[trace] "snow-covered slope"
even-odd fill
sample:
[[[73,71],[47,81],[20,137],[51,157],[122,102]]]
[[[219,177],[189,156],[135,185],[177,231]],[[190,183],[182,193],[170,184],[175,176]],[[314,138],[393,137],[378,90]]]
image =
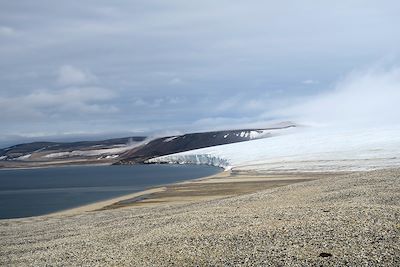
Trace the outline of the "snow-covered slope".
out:
[[[323,128],[307,127],[291,129],[286,134],[269,138],[194,150],[160,157],[148,160],[152,163],[162,162],[175,163],[185,163],[206,164],[243,170],[276,171],[290,170],[297,171],[335,171],[364,170],[400,166],[400,126],[395,127],[340,130],[333,128]]]

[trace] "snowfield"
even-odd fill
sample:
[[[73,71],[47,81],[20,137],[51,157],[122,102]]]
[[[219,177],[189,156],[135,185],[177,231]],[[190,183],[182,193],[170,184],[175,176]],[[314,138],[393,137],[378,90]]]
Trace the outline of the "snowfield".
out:
[[[400,126],[393,127],[367,128],[341,130],[327,127],[298,127],[289,130],[280,135],[267,138],[194,150],[150,159],[148,162],[152,163],[207,164],[222,167],[226,169],[234,168],[238,170],[269,171],[342,171],[368,170],[395,167],[400,166]]]
[[[28,154],[21,156],[15,159],[20,160],[25,160],[30,158],[32,154]]]

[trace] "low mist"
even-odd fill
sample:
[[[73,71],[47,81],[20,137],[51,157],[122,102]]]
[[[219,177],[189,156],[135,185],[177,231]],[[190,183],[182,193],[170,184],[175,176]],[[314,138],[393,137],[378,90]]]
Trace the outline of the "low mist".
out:
[[[342,79],[334,86],[332,90],[304,99],[294,106],[280,110],[276,115],[285,117],[305,125],[360,127],[381,126],[388,126],[400,123],[400,67],[385,68],[377,67],[360,71],[354,71]]]

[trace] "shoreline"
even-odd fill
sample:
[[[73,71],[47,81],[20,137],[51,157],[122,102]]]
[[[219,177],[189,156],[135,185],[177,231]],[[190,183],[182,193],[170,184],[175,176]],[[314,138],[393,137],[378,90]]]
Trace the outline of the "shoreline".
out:
[[[133,266],[196,265],[209,266],[238,265],[260,266],[268,264],[273,266],[286,265],[311,265],[320,266],[349,265],[360,266],[368,262],[372,266],[398,266],[400,246],[398,239],[400,232],[399,218],[400,204],[400,168],[342,174],[307,173],[263,174],[252,172],[229,174],[224,172],[211,178],[201,178],[196,181],[167,186],[167,190],[151,193],[152,197],[139,202],[127,203],[127,207],[141,207],[102,210],[70,216],[44,216],[0,221],[0,252],[0,265],[36,266],[41,265],[65,265],[70,266],[93,265],[107,266],[112,265]],[[228,177],[229,183],[220,181]],[[187,202],[194,197],[196,202]]]
[[[253,193],[267,189],[282,187],[293,184],[298,183],[321,179],[332,176],[345,175],[349,173],[293,172],[260,174],[255,172],[244,172],[229,170],[224,170],[216,174],[204,177],[152,187],[141,191],[73,208],[41,216],[73,215],[108,210],[129,208],[158,207],[164,205],[173,205],[193,203],[210,200],[219,199]]]
[[[97,211],[102,209],[107,206],[114,204],[116,202],[122,201],[128,198],[134,198],[162,191],[166,187],[158,187],[154,188],[150,188],[145,190],[130,194],[117,197],[111,199],[105,200],[100,201],[72,208],[51,213],[32,217],[44,217],[48,216],[49,217],[63,215],[74,215],[83,213],[88,212]],[[29,218],[27,217],[22,217],[25,218]]]
[[[99,211],[124,208],[130,207],[135,208],[147,206],[159,206],[165,204],[173,204],[191,203],[228,197],[251,193],[275,187],[286,186],[295,183],[321,179],[323,176],[342,175],[350,173],[341,171],[333,172],[305,172],[301,171],[269,172],[263,172],[243,170],[238,170],[234,168],[227,169],[219,167],[221,171],[215,174],[203,177],[165,184],[158,185],[149,187],[139,191],[99,201],[49,213],[35,216],[4,219],[5,220],[46,217],[67,216]],[[10,168],[10,170],[30,169],[53,168],[84,166],[112,166],[111,164],[105,163],[87,164],[52,166],[43,166],[24,168]],[[185,192],[189,190],[192,194],[192,196]],[[218,190],[216,194],[210,191],[215,191]],[[207,187],[206,193],[203,187]]]
[[[180,182],[170,183],[152,187],[136,192],[120,196],[105,200],[98,201],[93,203],[87,204],[80,206],[51,213],[32,217],[40,217],[64,215],[74,215],[83,213],[103,210],[107,207],[119,202],[134,198],[142,197],[150,194],[157,193],[164,191],[169,186],[173,185],[184,184],[196,181],[199,181],[211,178],[225,172],[222,170],[221,172],[211,175],[199,178],[185,180]],[[28,218],[27,216],[22,218]]]
[[[78,206],[73,207],[52,212],[44,214],[30,216],[11,218],[4,218],[0,219],[0,221],[6,220],[21,219],[25,219],[47,217],[82,214],[86,212],[91,212],[100,210],[115,203],[129,199],[140,197],[151,194],[160,192],[166,189],[166,187],[176,184],[182,184],[209,178],[224,172],[223,168],[212,166],[219,170],[217,173],[202,177],[198,178],[188,178],[184,180],[173,182],[165,182],[158,184],[149,186],[134,192],[126,193],[122,195],[113,197],[108,199],[99,200],[94,202],[84,203]],[[112,164],[103,163],[105,164],[98,163],[100,164],[71,165],[55,166],[41,166],[25,168],[20,168],[0,169],[0,170],[24,170],[54,168],[59,168],[80,167],[85,166],[89,167],[108,166],[112,166]],[[156,164],[148,164],[151,165],[158,165]]]
[[[13,167],[1,167],[0,165],[0,171],[5,170],[9,171],[10,170],[27,170],[36,169],[53,168],[72,167],[79,167],[84,166],[82,167],[88,166],[86,167],[95,166],[111,166],[114,164],[112,163],[81,163],[83,164],[78,163],[74,163],[68,164],[61,163],[59,164],[53,164],[38,166],[33,166]]]
[[[276,172],[264,172],[241,170],[237,170],[234,168],[226,168],[218,167],[221,171],[215,174],[203,177],[149,187],[139,191],[75,207],[35,216],[17,218],[1,219],[5,220],[45,217],[64,216],[76,215],[91,212],[131,207],[158,206],[164,204],[176,204],[189,203],[235,196],[246,193],[252,193],[274,187],[286,186],[295,183],[321,179],[322,176],[342,175],[352,173],[339,171],[313,172],[294,171]],[[74,164],[30,167],[1,169],[0,170],[12,170],[33,169],[89,166],[112,166],[112,164],[106,163],[100,163],[98,164]],[[215,195],[203,193],[201,197],[195,196],[200,191],[200,187],[209,185],[209,189],[213,191],[213,187],[217,187],[224,192]],[[189,186],[194,196],[188,196],[175,188]],[[224,187],[229,187],[235,184],[240,184],[245,189],[224,189]]]

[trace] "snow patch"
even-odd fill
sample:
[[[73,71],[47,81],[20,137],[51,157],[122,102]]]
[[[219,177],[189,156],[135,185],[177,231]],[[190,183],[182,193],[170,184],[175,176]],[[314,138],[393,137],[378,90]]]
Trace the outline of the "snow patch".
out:
[[[16,160],[25,160],[31,157],[31,154],[27,154],[16,158]]]
[[[109,155],[104,158],[108,159],[114,159],[119,157],[119,155]]]
[[[249,132],[250,139],[258,139],[267,137],[271,135],[271,132],[264,130],[254,130]]]
[[[47,147],[48,149],[47,145],[46,147],[43,147],[34,151],[34,153],[37,153],[42,151],[46,149]]]
[[[172,137],[166,138],[166,139],[162,141],[164,142],[169,142],[179,137],[180,136],[174,136]]]
[[[106,159],[114,159],[119,157],[119,155],[110,155],[104,156],[105,155],[98,157],[97,160]]]
[[[8,156],[0,156],[0,160],[5,160],[7,157]]]

